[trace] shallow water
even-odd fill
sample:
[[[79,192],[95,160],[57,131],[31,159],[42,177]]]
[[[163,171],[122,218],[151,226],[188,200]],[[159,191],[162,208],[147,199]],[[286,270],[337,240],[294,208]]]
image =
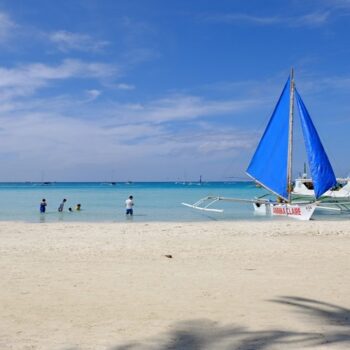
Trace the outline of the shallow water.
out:
[[[210,195],[251,199],[266,194],[265,189],[257,188],[253,182],[220,182],[196,183],[155,183],[142,183],[137,183],[82,183],[0,183],[0,194],[2,200],[0,204],[0,221],[56,222],[60,221],[67,222],[81,221],[92,222],[115,222],[128,220],[137,221],[196,221],[219,220],[269,220],[270,218],[254,216],[252,204],[219,202],[214,207],[224,209],[224,213],[211,213],[198,211],[182,206],[182,202],[193,203],[203,197]],[[129,195],[133,195],[135,204],[133,219],[126,219],[124,212],[124,202]],[[42,198],[46,199],[48,204],[46,214],[39,214],[39,206]],[[82,212],[68,212],[69,207],[75,208],[77,203],[82,203]],[[63,213],[58,213],[57,209],[63,198],[67,199]],[[318,219],[340,218],[336,215],[317,215]]]

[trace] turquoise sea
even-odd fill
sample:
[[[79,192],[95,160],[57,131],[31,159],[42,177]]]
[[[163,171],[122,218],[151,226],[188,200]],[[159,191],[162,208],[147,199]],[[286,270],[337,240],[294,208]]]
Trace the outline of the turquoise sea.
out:
[[[0,221],[53,222],[61,221],[66,222],[80,221],[85,222],[117,222],[126,220],[124,206],[125,200],[129,195],[133,195],[135,204],[133,221],[139,222],[152,221],[196,221],[219,220],[270,220],[270,217],[258,217],[254,216],[252,204],[216,202],[215,207],[224,209],[224,213],[211,213],[198,211],[182,206],[182,202],[193,203],[203,197],[210,195],[250,199],[266,194],[265,189],[257,188],[253,182],[224,182],[190,183],[158,182],[115,183],[59,183],[54,183],[0,183]],[[39,206],[42,198],[46,199],[48,204],[46,214],[39,214]],[[82,212],[68,212],[69,207],[75,208],[77,203],[82,203]],[[67,199],[63,214],[59,213],[57,209],[63,198]],[[330,216],[328,215],[320,215],[321,220]]]

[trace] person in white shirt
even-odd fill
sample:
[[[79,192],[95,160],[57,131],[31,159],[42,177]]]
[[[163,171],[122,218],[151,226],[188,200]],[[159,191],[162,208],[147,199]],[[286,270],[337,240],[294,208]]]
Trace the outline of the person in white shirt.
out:
[[[128,199],[125,201],[126,211],[126,215],[128,215],[132,216],[133,214],[133,205],[134,207],[133,197],[131,194]]]

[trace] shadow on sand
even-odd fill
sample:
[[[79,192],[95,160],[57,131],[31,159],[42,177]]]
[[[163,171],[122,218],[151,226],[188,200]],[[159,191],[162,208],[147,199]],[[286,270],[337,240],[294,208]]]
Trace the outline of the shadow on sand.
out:
[[[169,332],[145,342],[138,342],[115,346],[107,350],[201,350],[213,349],[218,350],[259,350],[284,348],[285,349],[302,349],[323,346],[326,350],[332,345],[346,349],[350,349],[350,310],[336,305],[315,300],[289,296],[285,296],[269,301],[284,305],[300,315],[307,318],[307,322],[315,328],[322,329],[322,332],[302,332],[288,331],[281,324],[281,329],[270,329],[262,331],[255,331],[241,326],[221,326],[217,323],[207,320],[195,320],[177,323]]]

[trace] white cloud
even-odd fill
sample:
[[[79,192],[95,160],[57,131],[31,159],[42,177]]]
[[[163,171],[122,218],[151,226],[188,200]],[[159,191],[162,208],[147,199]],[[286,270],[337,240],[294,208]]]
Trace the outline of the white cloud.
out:
[[[213,21],[230,23],[241,22],[249,22],[255,24],[264,25],[277,24],[282,22],[282,18],[280,18],[276,16],[270,17],[266,17],[250,15],[241,13],[229,13],[225,14],[222,14],[206,16],[205,18],[208,20]]]
[[[216,126],[214,130],[212,125],[209,125],[209,128],[196,128],[199,130],[189,132],[189,131],[176,135],[166,137],[161,143],[171,145],[171,147],[165,148],[163,152],[165,156],[174,156],[182,158],[190,158],[201,157],[214,158],[218,156],[234,155],[237,151],[248,150],[256,145],[256,135],[252,132],[244,132],[231,126],[220,127]]]
[[[115,67],[107,64],[95,62],[86,62],[79,60],[68,60],[68,59],[57,65],[51,65],[40,63],[34,63],[20,66],[13,68],[0,68],[0,89],[3,90],[7,97],[30,95],[38,89],[46,85],[52,81],[70,79],[83,79],[88,78],[103,79],[118,75],[118,69]]]
[[[150,48],[142,48],[138,47],[136,48],[132,48],[128,49],[126,53],[123,56],[124,60],[129,64],[127,65],[136,65],[144,62],[153,60],[157,59],[161,56],[159,52],[154,49]]]
[[[324,0],[325,3],[332,8],[337,8],[341,10],[348,9],[350,8],[350,1],[348,0]]]
[[[213,101],[207,100],[197,96],[192,96],[176,95],[153,101],[147,104],[133,104],[119,105],[116,109],[118,112],[119,120],[127,122],[135,122],[146,121],[154,123],[161,123],[184,120],[192,120],[201,117],[211,116],[215,117],[226,114],[235,113],[249,109],[261,104],[261,100],[257,99],[252,99]]]
[[[84,166],[91,166],[92,172],[96,177],[96,169],[103,169],[102,172],[110,168],[112,163],[119,167],[124,165],[126,170],[131,164],[143,163],[146,159],[154,164],[163,165],[170,159],[174,162],[189,161],[205,161],[233,154],[238,151],[247,148],[252,142],[252,135],[241,133],[231,128],[226,128],[218,131],[220,138],[216,133],[203,129],[198,129],[195,133],[181,134],[175,135],[164,126],[147,123],[117,125],[113,127],[107,127],[105,119],[101,121],[98,117],[93,120],[84,120],[72,118],[53,113],[32,113],[27,113],[20,119],[11,117],[1,118],[2,126],[0,142],[0,148],[10,154],[12,161],[17,160],[12,165],[17,167],[17,174],[32,174],[43,166],[48,172],[56,174],[54,180],[68,180],[75,176],[81,180],[86,179],[86,175],[72,170]],[[149,175],[146,167],[139,179],[145,176],[154,176],[154,172],[150,170]]]
[[[94,89],[90,89],[92,90],[87,90],[86,93],[89,99],[89,101],[92,101],[96,99],[100,96],[102,92],[100,90]]]
[[[53,33],[49,35],[49,39],[55,44],[57,45],[58,49],[65,52],[73,50],[82,51],[99,51],[103,49],[110,44],[108,41],[101,41],[97,40],[90,36],[86,34],[74,33],[66,31],[61,30]]]
[[[117,85],[117,88],[121,90],[134,90],[135,88],[135,86],[133,85],[122,83],[121,83]]]
[[[322,11],[317,11],[312,13],[295,16],[284,16],[280,15],[272,16],[260,16],[241,13],[232,13],[213,15],[204,16],[205,20],[218,22],[231,23],[250,23],[256,25],[264,26],[277,25],[283,25],[291,27],[314,26],[318,26],[326,23],[330,18],[331,12],[327,10]]]
[[[0,41],[2,42],[7,40],[11,34],[11,31],[15,29],[16,27],[16,25],[5,12],[0,12]]]
[[[331,12],[329,11],[324,11],[320,12],[316,12],[300,16],[295,18],[291,17],[289,20],[289,25],[292,26],[315,26],[322,25],[328,22],[331,16]]]
[[[19,174],[33,174],[44,166],[48,174],[55,174],[49,180],[71,180],[73,175],[75,180],[101,180],[100,174],[110,171],[112,165],[126,170],[121,173],[127,178],[135,179],[129,169],[133,169],[139,175],[138,180],[153,179],[164,179],[165,175],[172,169],[188,167],[192,172],[202,164],[216,163],[222,165],[237,160],[248,159],[259,138],[256,127],[245,130],[233,125],[241,124],[242,116],[248,115],[252,116],[254,111],[259,111],[260,116],[268,118],[271,105],[266,108],[266,101],[271,99],[276,103],[281,86],[276,87],[274,78],[272,82],[249,82],[240,98],[230,99],[208,99],[200,95],[180,94],[169,95],[157,100],[133,104],[112,102],[108,98],[94,102],[103,92],[98,89],[83,90],[80,99],[69,95],[41,98],[14,99],[7,103],[0,103],[1,128],[0,133],[0,150],[7,150],[0,157],[3,161],[4,168]],[[25,70],[45,80],[64,79],[76,75],[80,70],[68,66],[58,72],[36,66]],[[341,80],[332,80],[328,83],[340,86],[349,85],[349,80],[345,77]],[[220,89],[236,89],[236,86],[218,84]],[[215,174],[215,170],[208,169],[206,174]],[[2,173],[2,179],[7,180],[6,171]],[[154,169],[158,165],[160,169],[155,176]],[[24,180],[36,180],[28,175]],[[237,164],[237,169],[242,168],[242,164]],[[79,172],[83,167],[87,173]],[[17,88],[25,88],[17,84]],[[232,119],[232,123],[228,121],[228,117]]]
[[[212,117],[225,113],[231,113],[233,117],[238,116],[240,111],[253,106],[245,102],[233,101],[208,101],[201,97],[189,96],[172,96],[140,105],[125,104],[109,105],[91,102],[102,93],[95,89],[84,91],[91,97],[90,101],[77,100],[69,96],[41,99],[27,99],[21,102],[13,102],[9,109],[0,109],[1,128],[0,133],[0,149],[5,150],[7,155],[11,154],[11,160],[6,162],[6,169],[16,169],[18,174],[33,174],[44,165],[47,172],[56,174],[54,180],[71,179],[70,173],[79,178],[79,167],[86,166],[95,177],[97,169],[110,169],[111,164],[126,165],[134,164],[136,168],[146,160],[155,165],[165,164],[170,159],[174,162],[193,162],[193,157],[200,161],[234,155],[249,148],[256,135],[243,132],[232,127],[213,127],[210,117],[205,123],[194,119],[206,116]],[[174,127],[173,122],[182,121]],[[150,170],[149,177],[153,176],[154,172]],[[4,172],[1,179],[6,179]],[[80,179],[86,178],[82,173]],[[132,153],[131,158],[125,156]],[[32,179],[28,176],[25,180]],[[187,123],[191,124],[189,129]]]
[[[90,62],[85,62],[80,60],[66,59],[63,63],[56,66],[51,66],[41,63],[31,64],[25,67],[21,70],[25,72],[31,77],[48,80],[53,79],[65,79],[73,77],[79,77],[83,78],[88,77],[101,78],[110,76],[116,72],[116,68],[110,65],[102,63]]]

